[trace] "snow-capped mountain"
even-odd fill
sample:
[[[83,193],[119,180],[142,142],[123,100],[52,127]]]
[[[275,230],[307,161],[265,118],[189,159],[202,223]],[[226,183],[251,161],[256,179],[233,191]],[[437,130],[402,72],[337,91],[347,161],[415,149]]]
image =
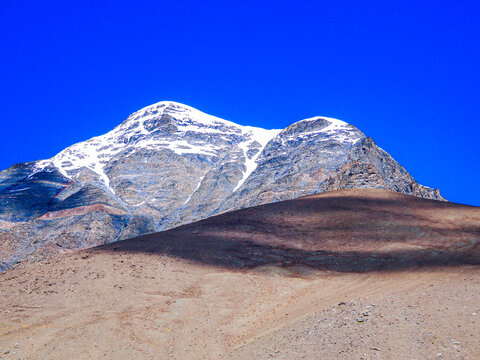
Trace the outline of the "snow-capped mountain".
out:
[[[41,161],[36,164],[36,171],[40,171],[53,164],[65,177],[73,179],[77,177],[83,167],[96,173],[106,187],[114,193],[104,169],[106,164],[118,154],[126,156],[139,149],[145,149],[156,151],[168,149],[179,155],[190,154],[202,155],[211,157],[220,156],[224,148],[236,144],[243,152],[244,163],[246,170],[237,187],[245,180],[256,167],[256,159],[268,142],[280,132],[280,130],[267,130],[260,128],[239,125],[201,112],[188,106],[170,102],[162,102],[142,109],[133,114],[125,121],[109,133],[71,146],[61,152],[52,159]],[[248,157],[247,152],[251,150],[256,151],[256,155]]]
[[[5,267],[30,255],[39,256],[107,243],[150,232],[163,230],[231,210],[342,188],[382,188],[422,197],[441,200],[439,191],[419,185],[400,165],[355,127],[339,120],[323,117],[316,117],[300,121],[282,130],[269,130],[241,125],[206,114],[188,106],[172,102],[160,102],[137,111],[109,133],[71,146],[50,159],[16,165],[0,173],[0,261]]]

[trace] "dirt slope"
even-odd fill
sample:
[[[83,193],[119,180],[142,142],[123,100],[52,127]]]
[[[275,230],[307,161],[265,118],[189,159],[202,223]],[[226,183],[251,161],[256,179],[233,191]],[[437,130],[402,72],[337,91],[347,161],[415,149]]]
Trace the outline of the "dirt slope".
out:
[[[251,359],[475,359],[480,352],[480,244],[480,208],[422,199],[381,190],[342,190],[228,213],[169,231],[62,256],[41,262],[23,263],[0,275],[0,358],[13,359]]]

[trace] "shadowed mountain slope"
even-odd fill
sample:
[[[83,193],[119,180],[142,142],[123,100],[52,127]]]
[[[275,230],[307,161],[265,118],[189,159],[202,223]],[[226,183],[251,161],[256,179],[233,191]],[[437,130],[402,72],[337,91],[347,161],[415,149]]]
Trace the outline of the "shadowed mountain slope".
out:
[[[416,266],[429,266],[479,263],[478,252],[480,244],[480,208],[425,199],[388,191],[373,189],[349,189],[335,191],[241,210],[224,214],[164,232],[152,234],[97,248],[96,251],[129,252],[141,252],[173,256],[201,264],[236,269],[251,269],[259,266],[272,265],[284,267],[303,266],[315,269],[354,272],[400,269]]]

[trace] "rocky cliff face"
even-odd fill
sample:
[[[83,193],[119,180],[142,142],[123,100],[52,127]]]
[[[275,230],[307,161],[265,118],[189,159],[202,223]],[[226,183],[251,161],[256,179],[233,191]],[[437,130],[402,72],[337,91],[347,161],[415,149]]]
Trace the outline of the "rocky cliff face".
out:
[[[146,233],[164,230],[226,211],[343,188],[375,188],[392,190],[425,198],[443,200],[438,191],[418,184],[395,160],[355,127],[336,119],[317,117],[300,121],[282,130],[268,130],[240,125],[205,114],[188,106],[171,102],[161,102],[137,111],[109,133],[71,146],[51,159],[15,165],[0,173],[0,262],[3,269],[29,256],[40,257],[59,252],[66,252],[124,239]]]

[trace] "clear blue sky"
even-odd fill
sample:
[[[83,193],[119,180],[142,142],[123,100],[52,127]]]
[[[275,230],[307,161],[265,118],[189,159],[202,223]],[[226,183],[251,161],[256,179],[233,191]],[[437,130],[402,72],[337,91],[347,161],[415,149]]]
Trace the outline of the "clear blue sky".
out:
[[[18,163],[51,157],[67,146],[107,132],[139,108],[163,100],[177,101],[241,124],[273,128],[282,128],[303,118],[319,115],[339,118],[357,126],[402,164],[420,183],[440,189],[442,194],[452,201],[480,205],[480,2],[476,0],[448,1],[207,1],[101,1],[1,0],[0,5],[0,98],[1,118],[0,141],[0,169]]]

